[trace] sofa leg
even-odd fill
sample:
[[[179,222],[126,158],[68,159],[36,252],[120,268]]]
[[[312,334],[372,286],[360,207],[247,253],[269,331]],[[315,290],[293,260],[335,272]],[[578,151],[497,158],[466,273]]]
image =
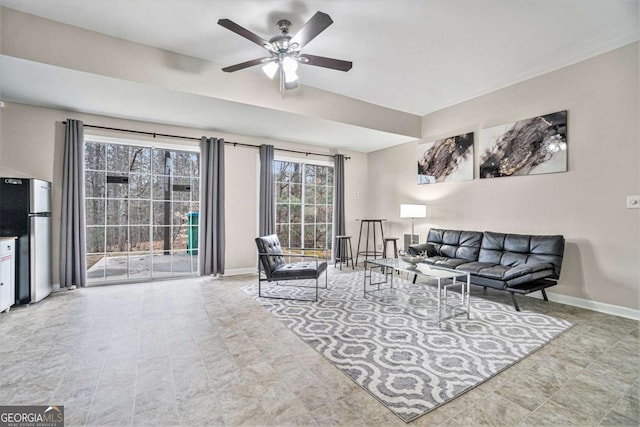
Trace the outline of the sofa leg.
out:
[[[415,284],[417,279],[417,274],[415,274],[413,279],[412,283]]]
[[[515,310],[519,312],[520,310],[520,309],[515,296],[515,293],[511,292],[510,292],[514,306]]]
[[[541,291],[544,301],[548,301],[548,299],[545,289],[541,289]]]

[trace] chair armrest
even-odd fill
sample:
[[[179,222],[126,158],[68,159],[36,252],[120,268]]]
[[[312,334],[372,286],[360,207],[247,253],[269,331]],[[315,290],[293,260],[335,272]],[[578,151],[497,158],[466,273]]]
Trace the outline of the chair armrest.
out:
[[[306,255],[294,253],[283,253],[279,254],[267,253],[258,253],[259,256],[280,257],[290,257],[311,258],[321,258],[316,255]]]
[[[309,251],[318,252],[323,252],[324,254],[324,259],[328,259],[328,253],[329,249],[327,248],[310,248],[306,247],[304,248],[283,248],[283,251],[287,250],[290,251],[298,251],[302,254]],[[286,256],[291,255],[297,255],[297,253],[296,252],[293,252],[285,254]]]

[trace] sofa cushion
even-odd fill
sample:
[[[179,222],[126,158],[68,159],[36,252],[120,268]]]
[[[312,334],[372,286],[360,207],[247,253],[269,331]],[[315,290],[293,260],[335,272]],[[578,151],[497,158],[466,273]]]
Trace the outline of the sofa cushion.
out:
[[[495,265],[495,264],[480,262],[472,262],[468,263],[465,263],[458,266],[455,268],[458,270],[469,272],[475,274],[479,273],[482,269],[487,268],[488,268]]]
[[[506,271],[511,268],[508,266],[504,266],[499,264],[496,264],[480,269],[476,274],[483,277],[496,280],[500,280],[502,281]]]
[[[467,263],[467,261],[463,259],[444,257],[437,256],[435,257],[429,257],[424,261],[428,263],[436,266],[441,267],[452,269],[456,269],[459,265]]]
[[[433,246],[435,253],[439,256],[462,259],[468,261],[477,261],[480,250],[482,239],[482,233],[473,231],[448,230],[436,229],[430,229],[427,238],[427,243]]]
[[[552,277],[559,278],[564,248],[564,240],[563,236],[538,236],[498,233],[485,231],[482,240],[481,248],[479,252],[478,261],[491,264],[498,264],[510,267],[515,267],[527,264],[547,263],[551,265],[553,272]]]
[[[544,272],[540,277],[547,277],[553,275],[553,265],[549,263],[539,263],[523,264],[516,266],[512,266],[479,262],[459,264],[456,268],[458,270],[470,272],[474,275],[490,279],[508,282],[517,278],[525,276],[529,274]]]

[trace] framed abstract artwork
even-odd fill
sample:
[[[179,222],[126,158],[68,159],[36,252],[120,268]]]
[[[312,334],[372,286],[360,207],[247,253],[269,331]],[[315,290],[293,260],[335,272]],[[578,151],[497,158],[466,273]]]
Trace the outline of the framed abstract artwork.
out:
[[[444,182],[448,182],[469,180],[473,180],[474,139],[473,132],[463,134],[442,139],[418,144],[418,184],[430,184]]]
[[[479,175],[480,179],[519,175],[530,175],[563,172],[567,171],[567,110],[557,112],[481,130],[479,145],[480,154]]]

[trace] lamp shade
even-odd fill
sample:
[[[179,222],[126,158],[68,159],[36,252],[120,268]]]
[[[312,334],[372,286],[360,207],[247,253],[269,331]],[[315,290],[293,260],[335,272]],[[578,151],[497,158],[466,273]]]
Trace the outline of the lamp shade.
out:
[[[400,218],[426,218],[426,205],[408,204],[400,204]]]

